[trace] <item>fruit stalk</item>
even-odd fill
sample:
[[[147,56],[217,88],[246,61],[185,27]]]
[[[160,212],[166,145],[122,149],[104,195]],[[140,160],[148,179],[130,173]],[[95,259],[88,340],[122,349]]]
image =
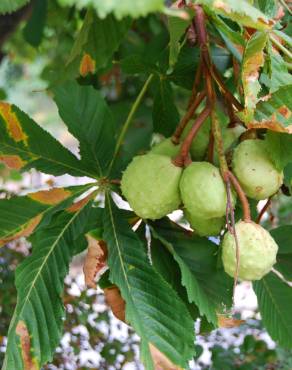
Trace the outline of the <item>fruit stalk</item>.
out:
[[[246,196],[237,179],[234,174],[230,171],[228,171],[227,178],[230,179],[230,180],[240,199],[243,209],[243,218],[245,222],[249,222],[251,221],[251,217],[249,204]]]
[[[263,216],[270,206],[271,204],[271,198],[269,198],[266,203],[261,210],[256,220],[256,224],[257,223],[259,224]]]

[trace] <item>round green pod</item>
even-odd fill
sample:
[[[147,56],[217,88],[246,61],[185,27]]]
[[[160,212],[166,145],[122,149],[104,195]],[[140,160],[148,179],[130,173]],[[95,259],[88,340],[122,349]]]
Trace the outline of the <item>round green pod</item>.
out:
[[[210,133],[211,125],[210,119],[208,118],[201,127],[193,141],[190,148],[190,153],[193,159],[196,160],[201,160],[205,157],[208,147]],[[184,140],[185,139],[194,123],[192,119],[187,125],[183,132],[182,136],[182,140]]]
[[[225,185],[218,168],[208,162],[192,162],[184,171],[180,183],[180,188],[182,200],[187,211],[194,215],[199,214],[201,218],[216,218],[224,216],[226,212],[227,196]],[[236,202],[233,196],[233,204]]]
[[[239,251],[240,255],[239,262],[239,272],[238,277],[242,280],[249,280],[247,281],[259,280],[268,273],[269,273],[276,261],[278,246],[268,231],[256,223],[252,222],[238,221],[235,226],[236,233],[239,245]],[[234,277],[236,269],[236,245],[234,236],[229,232],[227,232],[224,237],[222,245],[222,257],[224,268],[227,274]]]
[[[165,155],[173,158],[173,157],[177,156],[180,150],[180,145],[175,145],[171,140],[171,138],[167,138],[165,139],[156,145],[151,149],[150,153],[155,154]]]
[[[193,230],[200,236],[215,236],[219,235],[221,231],[225,224],[225,217],[216,218],[204,219],[199,216],[201,215],[194,215],[189,212],[186,209],[184,212],[186,219],[190,224]]]
[[[179,207],[181,201],[179,191],[179,184],[182,172],[181,168],[176,166],[171,162],[171,158],[166,156],[151,153],[144,155],[135,157],[129,165],[123,174],[121,184],[121,189],[123,194],[136,214],[142,218],[156,220],[170,213]]]
[[[266,149],[266,143],[258,139],[253,140],[246,140],[239,144],[234,153],[233,160],[233,170],[247,196],[257,200],[265,199],[276,193],[282,184],[283,182],[283,172],[277,169],[271,159]]]

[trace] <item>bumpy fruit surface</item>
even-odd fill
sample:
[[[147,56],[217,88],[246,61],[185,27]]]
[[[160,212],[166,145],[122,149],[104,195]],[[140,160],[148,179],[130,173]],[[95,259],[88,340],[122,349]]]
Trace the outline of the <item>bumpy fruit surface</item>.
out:
[[[122,192],[125,197],[136,214],[142,218],[146,218],[155,220],[161,218],[179,207],[181,201],[179,193],[179,185],[182,169],[172,164],[170,157],[151,153],[144,155],[135,157],[124,172],[121,183]]]
[[[215,218],[224,216],[226,212],[227,196],[224,182],[217,167],[208,162],[192,162],[184,171],[180,183],[181,197],[187,211],[194,215],[200,215],[201,218]]]
[[[189,212],[185,210],[185,216],[196,233],[200,236],[218,236],[225,223],[225,217],[206,219],[201,218],[200,215],[194,215]]]
[[[267,198],[277,192],[283,182],[283,173],[277,170],[266,150],[266,145],[264,141],[256,139],[254,140],[246,140],[239,144],[234,153],[233,162],[233,169],[245,193],[251,198],[258,200]]]
[[[260,279],[269,272],[276,261],[278,246],[268,231],[267,231],[259,225],[253,222],[249,222],[239,221],[235,226],[237,236],[239,244],[240,255],[239,262],[239,273],[238,277],[242,280],[247,280],[251,281]],[[236,269],[236,246],[234,236],[228,232],[224,236],[222,247],[222,256],[224,268],[229,275],[233,277]]]
[[[201,160],[205,157],[208,147],[211,124],[210,119],[207,119],[198,132],[191,145],[190,149],[190,153],[193,159],[196,160]],[[191,128],[194,123],[192,119],[188,124],[183,132],[182,137],[182,141],[187,136]]]
[[[168,156],[173,158],[173,157],[177,156],[180,150],[180,145],[176,145],[172,143],[171,138],[166,138],[158,144],[156,145],[152,148],[150,153],[155,154],[159,154]]]

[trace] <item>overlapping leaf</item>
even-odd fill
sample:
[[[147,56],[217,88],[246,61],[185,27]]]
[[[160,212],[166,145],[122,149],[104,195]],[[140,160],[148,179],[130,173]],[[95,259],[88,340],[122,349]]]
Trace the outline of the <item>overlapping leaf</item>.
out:
[[[17,10],[27,4],[30,0],[1,0],[0,5],[0,14],[2,14],[11,13]]]
[[[260,73],[259,72],[264,63],[264,49],[267,41],[267,37],[266,33],[262,32],[257,32],[250,38],[246,46],[243,57],[242,66],[242,81],[244,93],[245,107],[245,112],[244,116],[245,122],[250,122],[254,116],[254,112],[256,105],[258,101],[258,95],[260,91],[261,87],[259,80]]]
[[[292,163],[292,135],[285,133],[281,133],[269,131],[266,136],[267,150],[269,153],[271,158],[277,167],[280,171],[284,169],[287,164]]]
[[[91,176],[91,173],[83,169],[80,162],[69,150],[64,147],[46,131],[42,129],[39,125],[17,107],[0,101],[0,160],[7,164],[10,168],[26,170],[31,168],[35,168],[42,172],[58,176],[66,173],[75,176]]]
[[[108,63],[113,54],[117,49],[120,43],[128,30],[130,23],[129,19],[119,21],[110,15],[103,19],[98,18],[94,12],[90,10],[88,10],[82,27],[74,45],[68,61],[69,67],[75,75],[79,74],[84,77],[90,73],[94,73]]]
[[[0,199],[0,246],[12,240],[22,237],[27,237],[42,223],[47,220],[50,215],[68,206],[76,197],[84,192],[88,189],[88,185],[84,186],[79,186],[64,188],[57,188],[46,191],[41,191],[33,193],[20,197],[15,197],[8,199]]]
[[[275,340],[280,346],[287,347],[292,347],[292,317],[291,313],[292,299],[292,287],[281,280],[278,276],[271,272],[259,281],[254,283],[254,289],[258,299],[258,303],[263,323],[268,332],[274,341]]]
[[[201,238],[190,235],[184,231],[168,221],[160,221],[155,223],[151,224],[152,235],[160,240],[170,251],[180,267],[182,276],[182,283],[186,288],[190,302],[194,302],[199,308],[201,315],[205,315],[209,322],[217,327],[217,313],[221,313],[223,305],[227,306],[231,306],[232,286],[232,279],[227,276],[223,270],[217,269],[217,260],[218,246],[205,238]],[[208,278],[212,273],[212,279]]]
[[[174,103],[173,91],[170,82],[164,79],[160,79],[156,78],[157,87],[156,94],[154,98],[153,115],[153,125],[154,131],[162,134],[166,136],[170,136],[174,131],[179,121],[179,114],[177,109]]]
[[[273,21],[269,20],[266,15],[252,5],[249,1],[243,0],[200,0],[196,2],[209,7],[210,9],[218,14],[225,16],[237,22],[242,25],[254,28],[260,30],[269,29],[273,25]]]
[[[49,226],[36,233],[32,239],[33,250],[32,255],[26,258],[16,271],[16,285],[18,293],[17,305],[9,328],[6,355],[3,366],[3,370],[21,370],[26,369],[37,370],[45,363],[51,360],[55,349],[61,337],[64,314],[64,310],[62,301],[63,281],[68,271],[69,263],[76,247],[75,242],[86,230],[87,222],[92,210],[91,205],[86,206],[83,200],[55,216]]]
[[[109,254],[108,263],[110,270],[110,280],[120,288],[122,295],[126,302],[126,319],[134,328],[142,340],[142,356],[147,369],[154,369],[149,349],[150,344],[154,345],[157,349],[167,356],[173,363],[184,368],[187,366],[188,361],[193,355],[194,347],[193,342],[194,338],[193,321],[183,303],[171,288],[152,267],[148,260],[146,252],[142,243],[123,217],[123,213],[113,204],[109,194],[106,194],[106,208],[104,214],[104,232],[103,239],[107,242]]]
[[[88,171],[94,172],[96,177],[101,177],[105,172],[112,158],[115,146],[115,127],[112,115],[110,110],[100,93],[91,86],[80,86],[74,81],[68,81],[62,85],[58,86],[53,89],[54,94],[54,98],[59,109],[59,113],[61,117],[71,133],[79,140],[80,153],[83,167],[88,169]]]
[[[164,6],[164,0],[134,0],[136,1],[126,0],[121,1],[119,0],[103,1],[87,0],[57,0],[62,5],[70,6],[74,5],[80,8],[90,6],[94,7],[97,12],[102,19],[108,14],[112,13],[119,19],[126,16],[131,16],[132,18],[136,18],[141,16],[145,16],[149,13],[163,10]]]
[[[271,234],[279,246],[279,250],[277,256],[277,263],[274,268],[281,273],[287,281],[292,281],[292,225],[284,225],[272,230],[271,229]]]

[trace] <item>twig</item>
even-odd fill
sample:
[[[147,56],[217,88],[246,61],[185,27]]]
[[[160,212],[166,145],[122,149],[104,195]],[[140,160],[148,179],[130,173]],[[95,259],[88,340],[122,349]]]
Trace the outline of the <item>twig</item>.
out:
[[[212,130],[212,129],[210,130],[209,141],[208,147],[207,158],[208,162],[213,163],[214,161],[214,148],[215,144],[214,137]]]
[[[246,196],[237,179],[231,171],[228,171],[228,175],[227,175],[230,180],[240,199],[243,209],[243,217],[244,221],[249,222],[251,221],[251,217],[249,204]]]
[[[172,141],[174,144],[178,144],[183,131],[188,123],[192,118],[193,117],[196,110],[206,96],[206,92],[202,91],[196,98],[191,105],[188,110],[182,118],[175,131],[172,137]]]
[[[195,77],[193,85],[192,90],[191,96],[188,103],[188,108],[190,108],[198,93],[198,88],[201,80],[202,74],[202,67],[201,60],[200,60],[197,68]]]
[[[183,142],[181,146],[180,153],[172,161],[176,166],[181,167],[189,165],[191,162],[189,155],[189,151],[193,140],[198,132],[200,128],[211,112],[211,109],[208,105],[198,116],[195,121],[192,127],[187,136]]]
[[[154,76],[155,75],[151,74],[146,81],[143,86],[134,103],[132,106],[130,111],[125,122],[124,123],[121,131],[118,138],[114,153],[111,163],[110,163],[108,172],[109,174],[111,170],[114,162],[122,144],[125,136],[129,128],[133,118],[147,90],[147,89],[151,82]]]
[[[271,198],[269,198],[261,210],[256,220],[257,221],[255,222],[259,224],[263,216],[269,207],[270,207],[271,203]]]
[[[271,35],[270,36],[270,40],[285,54],[291,61],[292,59],[292,53],[285,47],[275,38]]]

